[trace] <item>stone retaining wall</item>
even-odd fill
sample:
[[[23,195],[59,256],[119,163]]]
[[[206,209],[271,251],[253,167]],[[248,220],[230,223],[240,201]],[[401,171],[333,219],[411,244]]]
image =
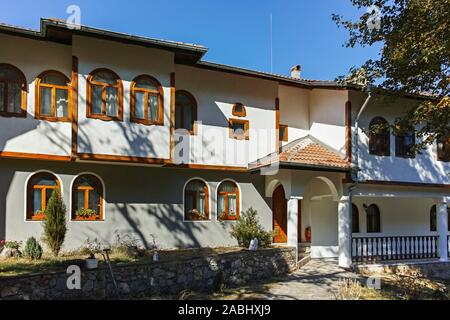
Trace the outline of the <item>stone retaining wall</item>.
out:
[[[233,287],[287,273],[294,271],[296,262],[295,248],[283,248],[281,249],[270,249],[253,252],[248,251],[174,261],[160,262],[145,264],[114,265],[113,268],[119,289],[119,293],[121,298],[165,295],[176,295],[185,290],[212,291],[223,283],[227,287]],[[115,290],[108,270],[105,266],[95,270],[81,270],[81,290],[69,290],[66,283],[70,274],[62,272],[0,278],[0,299],[102,299],[115,297]]]
[[[361,274],[367,276],[375,275],[384,273],[385,274],[402,274],[407,275],[414,271],[418,271],[425,276],[439,279],[450,280],[450,262],[429,261],[422,261],[418,262],[410,262],[385,264],[367,265],[356,265],[356,271]]]

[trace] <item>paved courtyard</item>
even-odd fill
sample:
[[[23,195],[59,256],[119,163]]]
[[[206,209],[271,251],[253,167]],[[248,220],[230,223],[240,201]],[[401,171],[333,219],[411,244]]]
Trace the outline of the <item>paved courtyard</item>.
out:
[[[266,293],[262,294],[262,299],[276,300],[280,299],[293,300],[335,300],[334,294],[338,286],[339,280],[343,278],[358,278],[358,275],[345,270],[339,267],[336,260],[312,260],[299,270],[291,274],[281,278],[271,286]]]

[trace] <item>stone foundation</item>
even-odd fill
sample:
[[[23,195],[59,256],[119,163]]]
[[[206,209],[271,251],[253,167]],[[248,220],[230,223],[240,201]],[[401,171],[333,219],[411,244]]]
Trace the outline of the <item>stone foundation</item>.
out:
[[[181,260],[142,264],[114,265],[113,269],[121,298],[166,295],[176,295],[185,290],[191,290],[211,292],[223,284],[227,287],[235,287],[254,281],[258,281],[278,275],[290,273],[295,270],[296,261],[295,248],[278,248],[252,252],[248,251]],[[81,270],[81,290],[69,290],[66,283],[70,274],[64,272],[0,278],[0,299],[101,299],[112,298],[117,295],[107,267],[100,267],[98,270]]]
[[[407,275],[411,273],[416,271],[420,272],[424,276],[433,278],[446,280],[450,280],[450,262],[428,261],[417,261],[419,262],[389,263],[384,264],[364,265],[356,265],[355,270],[359,273],[363,275],[368,276],[380,274],[400,274]]]

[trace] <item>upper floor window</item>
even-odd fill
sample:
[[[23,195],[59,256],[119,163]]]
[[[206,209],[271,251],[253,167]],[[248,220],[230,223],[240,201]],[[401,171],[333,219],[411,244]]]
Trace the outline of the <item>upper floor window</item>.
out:
[[[36,112],[35,117],[39,119],[54,121],[70,121],[70,101],[71,93],[69,89],[70,87],[70,80],[63,74],[57,71],[47,71],[38,76],[36,83]]]
[[[189,93],[185,91],[177,91],[175,98],[175,129],[184,129],[188,131],[192,134],[195,134],[195,122],[197,119],[197,104],[194,97]]]
[[[103,220],[103,185],[99,178],[91,174],[84,174],[77,177],[74,182],[72,188],[72,219],[80,221],[85,220]]]
[[[7,116],[26,117],[26,106],[27,86],[25,77],[21,71],[12,65],[6,64],[0,64],[0,115]]]
[[[135,78],[131,85],[131,121],[147,125],[155,124],[160,125],[164,124],[163,92],[162,87],[158,81],[152,77],[147,75],[143,75]]]
[[[186,186],[184,192],[185,207],[184,210],[185,220],[190,221],[209,220],[210,217],[209,212],[209,194],[208,187],[204,181],[197,179],[190,181]]]
[[[354,204],[352,204],[352,233],[358,233],[360,232],[359,223],[359,211],[356,205]]]
[[[440,161],[446,162],[450,162],[450,134],[442,137],[437,140],[437,159]]]
[[[286,125],[281,125],[280,123],[279,130],[279,140],[284,142],[288,142],[288,126]]]
[[[235,119],[229,119],[229,136],[231,139],[244,140],[249,140],[249,121],[247,120]]]
[[[117,74],[107,69],[96,69],[88,76],[87,83],[87,117],[108,121],[114,120],[119,121],[123,121],[123,87],[122,82]]]
[[[233,105],[232,114],[233,116],[242,117],[246,117],[246,110],[245,106],[241,103],[236,103]]]
[[[40,172],[35,174],[28,180],[27,187],[27,220],[44,220],[45,216],[45,210],[47,207],[50,198],[52,194],[55,189],[60,187],[59,181],[53,174],[46,172]]]
[[[414,154],[413,149],[415,145],[415,129],[404,124],[400,124],[395,135],[395,142],[396,156],[406,158],[414,158]]]
[[[372,204],[366,209],[367,213],[367,233],[377,233],[381,232],[381,218],[380,211],[377,205],[373,204]]]
[[[375,117],[371,122],[369,128],[369,150],[370,154],[374,155],[383,156],[390,156],[390,131],[388,123],[384,118],[380,117]]]
[[[238,220],[240,211],[239,204],[240,198],[239,189],[236,183],[229,181],[223,181],[219,186],[217,193],[218,218],[221,220]]]

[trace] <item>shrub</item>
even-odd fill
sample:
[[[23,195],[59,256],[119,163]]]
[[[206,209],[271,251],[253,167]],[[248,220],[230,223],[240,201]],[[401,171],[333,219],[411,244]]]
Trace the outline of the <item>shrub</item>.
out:
[[[20,249],[22,242],[18,241],[4,241],[3,244],[4,247],[8,249],[13,249],[17,250]]]
[[[49,202],[45,211],[46,218],[43,222],[44,232],[44,238],[46,243],[54,255],[58,256],[65,238],[66,230],[67,232],[66,221],[66,208],[61,196],[59,189],[55,188],[49,200]]]
[[[230,235],[235,238],[240,246],[248,248],[252,239],[258,239],[258,243],[259,247],[267,247],[271,245],[273,240],[274,232],[266,231],[260,224],[257,215],[257,211],[251,208],[244,213],[242,213],[239,219],[236,224],[231,227]]]
[[[89,209],[84,208],[80,208],[75,212],[75,216],[83,218],[89,218],[97,215],[96,211],[93,210],[88,208]]]
[[[336,300],[360,300],[363,293],[362,287],[361,285],[357,280],[353,279],[344,279],[339,281],[337,293],[335,293],[335,296]]]
[[[41,259],[43,251],[41,246],[39,243],[34,237],[30,237],[26,242],[23,253],[26,258],[33,260],[37,260]]]

